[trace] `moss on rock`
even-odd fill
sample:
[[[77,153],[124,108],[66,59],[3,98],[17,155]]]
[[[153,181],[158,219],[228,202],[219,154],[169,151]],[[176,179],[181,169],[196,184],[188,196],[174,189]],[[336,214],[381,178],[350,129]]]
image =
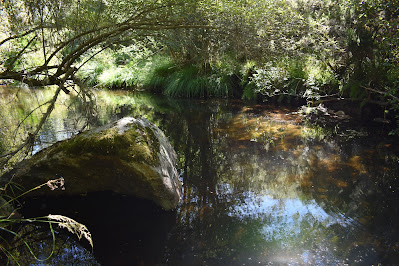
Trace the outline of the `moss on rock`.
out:
[[[179,201],[181,192],[181,184],[175,168],[176,154],[170,143],[161,130],[147,120],[128,117],[102,127],[82,133],[68,140],[60,142],[38,153],[29,160],[22,163],[14,175],[14,181],[20,182],[28,188],[43,183],[57,175],[65,177],[66,191],[53,191],[51,194],[78,194],[90,192],[111,190],[118,193],[132,195],[153,200],[166,209],[173,209]]]

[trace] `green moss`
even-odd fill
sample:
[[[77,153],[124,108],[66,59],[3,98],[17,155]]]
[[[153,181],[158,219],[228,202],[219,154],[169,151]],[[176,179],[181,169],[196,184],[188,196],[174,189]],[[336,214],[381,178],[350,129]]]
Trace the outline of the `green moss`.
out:
[[[153,131],[149,128],[143,128],[138,125],[134,125],[133,127],[125,132],[121,135],[116,128],[107,129],[100,132],[91,132],[83,133],[70,140],[64,141],[52,150],[53,155],[61,151],[65,152],[74,157],[85,154],[105,156],[114,156],[128,162],[132,161],[139,162],[145,162],[155,164],[158,162],[157,152],[159,151],[159,143]]]

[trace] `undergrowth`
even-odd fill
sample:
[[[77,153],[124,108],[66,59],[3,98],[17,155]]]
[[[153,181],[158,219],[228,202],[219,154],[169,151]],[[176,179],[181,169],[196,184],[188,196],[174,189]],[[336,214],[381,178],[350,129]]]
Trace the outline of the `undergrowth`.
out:
[[[0,257],[0,261],[8,265],[12,263],[13,264],[20,265],[18,257],[19,253],[14,246],[16,242],[20,242],[28,251],[31,256],[39,263],[45,263],[54,255],[55,247],[55,233],[53,227],[54,224],[66,229],[73,234],[75,234],[79,239],[84,238],[88,241],[91,247],[93,247],[93,241],[90,233],[86,226],[68,217],[60,215],[49,215],[41,217],[29,218],[22,218],[14,206],[18,204],[18,199],[31,192],[47,186],[52,190],[60,188],[63,189],[64,183],[64,179],[61,177],[54,180],[50,180],[43,184],[35,187],[16,196],[13,195],[19,190],[21,190],[21,187],[10,182],[0,189]],[[44,259],[33,251],[32,244],[27,240],[18,232],[21,225],[34,223],[47,223],[53,239],[51,252]]]
[[[192,98],[195,97],[226,97],[233,96],[232,88],[234,88],[234,73],[223,72],[223,69],[213,66],[207,69],[196,65],[186,65],[180,66],[169,63],[155,67],[149,76],[148,80],[143,87],[162,92],[168,96]]]
[[[251,100],[259,98],[268,99],[278,96],[279,101],[290,99],[290,97],[299,97],[311,101],[317,100],[322,96],[338,90],[338,82],[334,74],[327,64],[309,55],[301,58],[293,58],[282,56],[262,63],[251,61],[238,61],[232,56],[225,56],[211,62],[181,62],[173,60],[165,54],[156,54],[147,48],[142,46],[133,45],[119,50],[107,49],[96,55],[81,69],[81,77],[90,86],[109,89],[146,90],[174,97],[196,98],[213,97],[220,97],[241,98],[245,100]]]

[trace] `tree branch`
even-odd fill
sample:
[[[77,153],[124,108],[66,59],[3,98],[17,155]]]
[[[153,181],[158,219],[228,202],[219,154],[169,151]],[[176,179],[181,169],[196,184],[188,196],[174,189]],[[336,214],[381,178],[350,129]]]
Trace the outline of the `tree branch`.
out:
[[[17,35],[11,36],[5,39],[0,42],[0,46],[9,41],[15,39],[21,38],[41,28],[42,27],[38,26],[32,29],[27,31],[27,32]]]
[[[390,93],[381,91],[374,89],[373,89],[369,87],[361,86],[363,88],[370,91],[386,96],[388,96],[395,100],[399,102],[399,98],[395,96]]]
[[[6,67],[9,69],[13,68],[12,67],[18,59],[19,58],[20,58],[25,51],[30,45],[37,37],[37,35],[35,35],[28,43],[15,57],[12,61],[12,62],[8,64],[10,65]]]

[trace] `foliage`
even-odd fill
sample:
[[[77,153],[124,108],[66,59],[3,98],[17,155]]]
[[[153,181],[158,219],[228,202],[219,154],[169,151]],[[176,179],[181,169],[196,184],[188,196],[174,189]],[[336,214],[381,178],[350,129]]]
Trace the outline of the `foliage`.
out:
[[[273,1],[256,0],[236,1],[186,1],[172,0],[160,2],[156,1],[76,1],[69,5],[60,0],[33,3],[29,1],[19,0],[17,5],[4,4],[3,14],[7,19],[2,27],[8,32],[0,46],[3,58],[3,73],[0,77],[22,81],[30,85],[62,84],[68,79],[84,79],[88,85],[109,88],[121,88],[162,87],[166,94],[178,96],[237,96],[247,99],[259,96],[301,97],[313,102],[324,98],[347,97],[366,102],[383,102],[392,106],[390,94],[396,97],[396,72],[398,60],[397,33],[397,2],[388,0],[290,1],[283,0]],[[160,57],[167,59],[174,68],[164,72],[163,63],[156,63]],[[249,61],[253,64],[251,71],[243,70]]]
[[[369,0],[367,1],[354,1],[355,12],[356,20],[353,26],[357,39],[350,42],[348,48],[352,56],[349,60],[347,73],[351,91],[351,96],[366,98],[370,98],[387,104],[392,113],[397,113],[399,101],[398,96],[398,78],[399,56],[398,58],[399,45],[397,41],[399,34],[397,30],[399,25],[399,4],[397,1],[385,0]]]
[[[299,97],[307,99],[310,102],[321,99],[320,96],[329,95],[332,90],[337,88],[337,80],[336,80],[333,72],[321,61],[309,56],[307,59],[302,58],[298,59],[286,57],[274,62],[270,62],[262,66],[257,68],[251,78],[251,83],[255,86],[255,91],[269,98],[276,96],[284,96]]]
[[[164,59],[156,55],[157,44],[149,37],[145,43],[138,43],[126,46],[121,45],[114,49],[108,48],[97,54],[98,51],[94,51],[83,59],[88,59],[94,55],[94,57],[85,65],[82,68],[79,75],[89,86],[112,89],[116,88],[121,89],[133,89],[141,87],[152,67],[161,63]]]
[[[12,249],[14,241],[22,241],[24,246],[28,249],[31,256],[38,262],[45,262],[51,258],[54,252],[55,244],[55,233],[52,226],[53,224],[57,224],[61,228],[66,228],[70,232],[78,236],[79,240],[84,237],[93,248],[92,236],[86,226],[68,217],[60,215],[49,215],[44,217],[30,218],[28,219],[19,217],[16,209],[13,209],[12,205],[17,203],[18,199],[31,192],[47,186],[52,190],[60,188],[61,190],[64,185],[64,179],[61,177],[54,180],[50,180],[43,184],[35,187],[16,196],[14,195],[17,191],[14,184],[10,182],[0,190],[0,201],[2,205],[0,207],[0,230],[3,234],[0,234],[1,241],[0,246],[0,250],[5,256],[3,260],[7,258],[8,261],[20,265],[18,261],[18,256]],[[42,259],[34,253],[31,246],[18,232],[14,231],[16,224],[24,224],[27,223],[48,223],[52,235],[53,241],[52,250],[46,258]],[[8,194],[8,190],[13,193],[10,195]],[[7,197],[10,199],[6,201]]]
[[[223,97],[233,96],[235,83],[234,79],[238,75],[230,65],[223,62],[217,62],[220,64],[206,65],[208,66],[188,65],[176,65],[169,61],[165,61],[164,64],[154,68],[152,73],[149,74],[149,78],[144,86],[163,91],[166,95],[178,97]]]

